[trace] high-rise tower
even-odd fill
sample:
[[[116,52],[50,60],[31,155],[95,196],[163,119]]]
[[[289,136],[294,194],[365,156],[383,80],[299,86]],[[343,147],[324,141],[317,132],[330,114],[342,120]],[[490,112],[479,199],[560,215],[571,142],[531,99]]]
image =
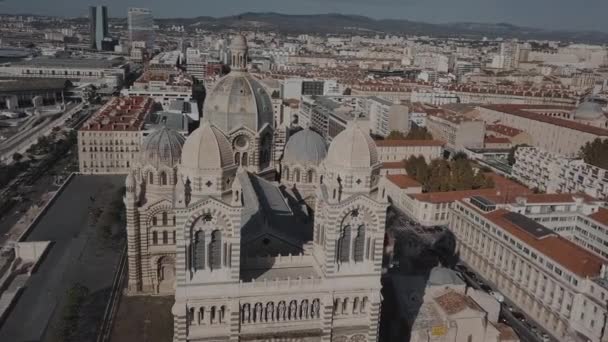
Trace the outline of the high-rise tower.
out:
[[[89,14],[90,26],[90,30],[91,46],[93,49],[102,50],[102,42],[108,35],[108,21],[107,6],[91,6]]]

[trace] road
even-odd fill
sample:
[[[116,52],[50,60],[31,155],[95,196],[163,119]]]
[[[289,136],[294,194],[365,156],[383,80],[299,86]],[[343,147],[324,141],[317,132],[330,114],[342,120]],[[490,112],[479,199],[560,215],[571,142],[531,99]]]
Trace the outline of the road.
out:
[[[76,281],[90,288],[93,297],[99,297],[103,301],[104,291],[111,287],[114,272],[119,258],[121,246],[103,247],[99,240],[98,234],[90,223],[91,196],[98,197],[104,192],[115,191],[124,183],[124,176],[76,176],[31,232],[26,241],[53,241],[52,247],[39,267],[29,280],[25,290],[0,330],[0,341],[38,341],[45,340],[49,322],[57,321],[66,292]],[[101,208],[107,207],[110,203],[95,203]]]
[[[515,317],[508,307],[515,308],[516,311],[522,313],[525,317],[527,322],[534,322],[523,310],[519,310],[516,306],[505,297],[504,303],[501,304],[501,309],[500,316],[506,319],[508,323],[516,332],[519,335],[522,342],[543,342],[543,339],[532,331],[528,325]],[[478,290],[483,291],[477,281],[464,272],[460,272],[468,284]],[[492,287],[492,290],[496,292],[501,292],[499,288],[498,290],[492,283],[487,281],[476,273],[472,271],[470,267],[467,267],[468,270],[476,275],[477,279],[479,279],[485,284]],[[544,330],[537,324],[534,325],[543,333],[549,334],[549,332]],[[552,339],[551,342],[559,342],[555,339]]]
[[[67,104],[66,111],[54,120],[46,119],[41,123],[18,133],[2,143],[0,147],[0,157],[5,160],[8,160],[14,153],[18,152],[35,141],[39,136],[47,134],[54,127],[62,124],[72,115],[82,109],[83,104]],[[40,118],[45,118],[43,114]]]

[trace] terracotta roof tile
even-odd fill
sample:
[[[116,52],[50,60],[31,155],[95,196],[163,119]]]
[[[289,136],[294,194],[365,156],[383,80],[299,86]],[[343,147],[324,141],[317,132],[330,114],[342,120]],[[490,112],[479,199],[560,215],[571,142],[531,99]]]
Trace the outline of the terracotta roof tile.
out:
[[[500,104],[498,105],[483,105],[479,107],[517,116],[554,125],[592,134],[600,136],[608,136],[608,130],[606,129],[588,125],[574,121],[543,115],[527,110],[528,109],[555,109],[568,110],[569,107],[543,105],[526,105],[504,104]]]
[[[453,291],[448,292],[433,299],[448,315],[452,315],[460,312],[466,309],[472,309],[478,311],[482,311],[473,299],[461,293]]]
[[[588,216],[591,218],[595,220],[596,221],[600,222],[600,223],[608,226],[608,209],[604,208],[598,208],[600,209],[596,212]]]
[[[581,277],[594,277],[599,275],[601,268],[607,261],[566,239],[557,234],[553,234],[539,239],[509,221],[504,215],[511,212],[505,209],[499,209],[489,213],[478,212],[492,222],[527,244],[539,251],[563,267]],[[469,207],[477,210],[475,207],[465,203]]]
[[[397,175],[386,175],[387,179],[397,186],[402,189],[413,187],[420,187],[423,185],[422,184],[410,177],[406,175],[402,175],[401,174]]]

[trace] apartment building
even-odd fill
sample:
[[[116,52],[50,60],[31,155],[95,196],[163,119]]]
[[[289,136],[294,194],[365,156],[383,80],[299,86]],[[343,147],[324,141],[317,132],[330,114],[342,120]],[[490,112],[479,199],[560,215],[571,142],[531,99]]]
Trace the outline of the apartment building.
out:
[[[177,100],[188,102],[192,101],[192,92],[193,82],[191,77],[182,72],[168,69],[149,69],[140,76],[129,89],[123,89],[122,94],[126,96],[131,96],[152,97],[155,102],[162,104],[164,110],[168,110],[171,102]]]
[[[399,175],[393,174],[382,179],[379,184],[379,188],[383,195],[387,196],[392,204],[394,206],[405,213],[409,217],[422,226],[431,226],[448,225],[450,218],[450,209],[454,202],[466,198],[474,196],[489,196],[502,203],[508,203],[513,200],[517,196],[522,196],[532,194],[531,190],[513,181],[499,175],[492,173],[487,173],[486,176],[492,177],[494,184],[494,188],[490,189],[483,189],[441,192],[422,192],[422,186],[417,182],[411,178],[405,175]]]
[[[2,64],[0,67],[0,76],[8,77],[29,78],[52,78],[67,79],[75,83],[92,83],[114,87],[119,87],[124,83],[126,69],[125,62],[120,60],[96,59],[62,58],[34,58],[34,59]]]
[[[445,142],[447,148],[453,151],[461,151],[467,148],[484,148],[485,126],[484,121],[472,119],[463,115],[439,109],[431,110],[427,110],[428,115],[426,121],[426,127],[435,139]]]
[[[423,156],[428,164],[435,159],[442,158],[444,143],[438,140],[416,140],[394,139],[390,139],[388,140],[377,140],[375,141],[378,152],[378,157],[381,162],[394,162],[406,160],[412,156]]]
[[[576,157],[583,145],[597,138],[608,138],[608,129],[594,126],[589,124],[564,118],[563,112],[568,110],[560,106],[504,105],[484,105],[477,107],[478,118],[488,123],[494,124],[499,123],[528,133],[532,141],[532,145],[549,152],[563,155],[567,157]]]
[[[397,131],[407,133],[410,127],[409,118],[409,110],[407,106],[395,103],[378,97],[373,96],[368,98],[365,104],[369,113],[371,133],[378,136],[387,137],[391,131]]]
[[[582,160],[569,158],[534,147],[519,147],[515,154],[515,163],[512,169],[512,176],[531,188],[535,188],[548,193],[584,193],[590,196],[601,199],[608,199],[608,170],[603,169],[586,163]]]
[[[78,145],[79,171],[84,174],[126,174],[138,159],[142,139],[145,120],[152,110],[153,100],[148,97],[115,97],[107,103],[90,118],[84,124],[78,131]]]
[[[523,214],[498,207],[491,199],[481,196],[476,196],[458,201],[451,208],[449,227],[455,235],[457,242],[457,249],[461,259],[484,278],[494,284],[500,291],[544,328],[552,332],[561,341],[589,341],[596,342],[605,341],[604,332],[606,325],[608,286],[606,267],[607,261]]]

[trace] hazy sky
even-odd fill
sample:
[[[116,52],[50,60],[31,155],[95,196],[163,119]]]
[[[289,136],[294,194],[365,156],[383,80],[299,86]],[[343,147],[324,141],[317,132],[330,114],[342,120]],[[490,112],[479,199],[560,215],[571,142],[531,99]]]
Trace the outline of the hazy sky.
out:
[[[72,16],[84,15],[88,5],[97,4],[108,5],[111,17],[126,16],[126,7],[146,7],[152,9],[156,17],[226,16],[249,11],[271,11],[290,14],[326,13],[330,12],[365,15],[376,18],[397,18],[429,22],[506,22],[525,26],[555,29],[584,29],[608,31],[608,0],[0,0],[0,13],[30,13]]]

